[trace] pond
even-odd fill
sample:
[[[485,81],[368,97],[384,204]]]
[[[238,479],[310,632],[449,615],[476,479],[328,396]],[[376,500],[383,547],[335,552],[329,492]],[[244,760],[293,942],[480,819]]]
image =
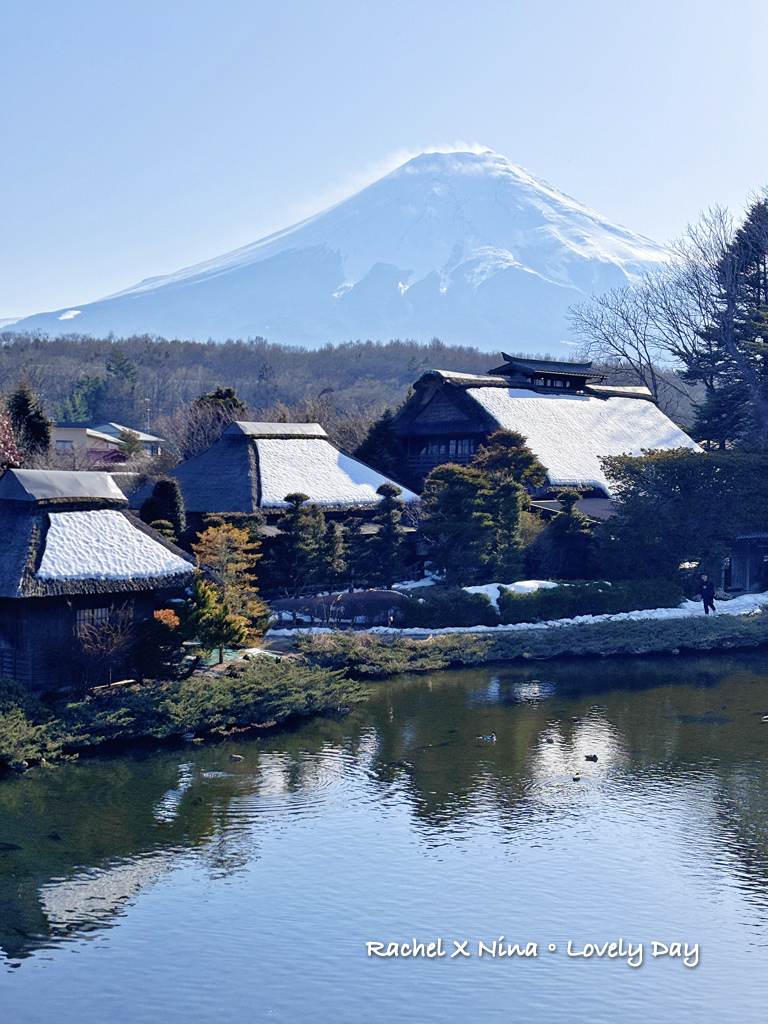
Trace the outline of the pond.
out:
[[[763,656],[754,655],[538,663],[404,677],[377,684],[370,702],[347,715],[237,743],[199,744],[76,761],[7,780],[0,787],[0,1013],[3,1024],[222,1024],[269,1021],[291,1024],[389,1024],[489,1022],[740,1022],[763,1019],[768,951],[768,721],[768,677]]]

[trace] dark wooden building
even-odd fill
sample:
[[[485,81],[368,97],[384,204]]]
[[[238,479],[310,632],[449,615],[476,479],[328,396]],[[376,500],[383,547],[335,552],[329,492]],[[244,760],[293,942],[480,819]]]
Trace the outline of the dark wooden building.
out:
[[[0,672],[37,690],[70,684],[78,632],[86,625],[107,622],[117,609],[125,610],[137,621],[151,616],[159,600],[181,595],[193,579],[194,561],[127,510],[128,501],[107,473],[7,470],[0,479]]]
[[[597,497],[610,497],[608,482],[599,463],[602,456],[639,453],[645,449],[699,448],[689,437],[658,409],[647,387],[613,387],[604,383],[605,375],[595,371],[591,364],[522,359],[504,355],[505,362],[484,376],[429,369],[414,385],[414,394],[393,418],[392,426],[402,440],[410,478],[422,481],[432,468],[445,462],[469,463],[489,435],[500,429],[514,430],[526,437],[529,446],[546,468],[551,489],[573,487]]]

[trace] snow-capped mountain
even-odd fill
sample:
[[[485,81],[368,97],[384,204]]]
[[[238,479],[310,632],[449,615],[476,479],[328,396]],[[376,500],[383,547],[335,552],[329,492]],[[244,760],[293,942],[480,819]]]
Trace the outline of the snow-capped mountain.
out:
[[[667,252],[658,244],[615,225],[493,151],[421,154],[358,193],[307,220],[240,249],[170,275],[152,278],[99,301],[21,319],[15,329],[59,334],[74,331],[98,336],[142,333],[203,340],[263,336],[275,342],[315,346],[359,339],[411,338],[426,341],[436,336],[448,344],[471,344],[487,350],[557,351],[567,337],[566,308],[590,295],[626,284],[663,263]]]

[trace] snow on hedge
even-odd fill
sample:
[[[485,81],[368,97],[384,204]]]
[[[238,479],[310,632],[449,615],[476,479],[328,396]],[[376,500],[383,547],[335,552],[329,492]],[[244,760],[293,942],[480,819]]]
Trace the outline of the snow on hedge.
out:
[[[610,495],[610,488],[599,462],[599,457],[624,454],[639,455],[643,449],[665,450],[683,448],[700,451],[700,447],[650,401],[633,398],[601,398],[563,394],[539,394],[528,390],[482,387],[468,389],[466,393],[480,404],[503,429],[518,431],[527,438],[529,446],[546,468],[551,486],[598,487]]]
[[[42,579],[77,580],[94,579],[109,580],[164,577],[191,572],[192,566],[131,524],[121,512],[113,510],[93,510],[51,514],[43,557],[36,576]]]
[[[550,589],[558,587],[557,583],[551,581],[529,580],[507,584],[501,583],[493,583],[475,586],[470,586],[462,588],[465,592],[472,594],[481,592],[487,596],[497,611],[499,598],[502,590],[508,590],[518,594],[529,594],[541,589]]]
[[[493,626],[447,627],[433,629],[418,627],[400,629],[392,627],[380,626],[369,627],[364,632],[421,637],[458,633],[490,633],[527,630],[536,630],[609,621],[678,619],[703,616],[702,602],[686,600],[679,607],[639,610],[615,614],[585,615],[543,622],[518,623]],[[747,594],[722,603],[716,601],[719,615],[730,615],[735,616],[755,613],[768,605],[768,592],[760,594]],[[270,630],[269,635],[282,636],[339,632],[329,627],[312,627],[307,629],[286,629]]]
[[[366,504],[377,504],[381,499],[375,490],[388,480],[370,467],[342,453],[326,440],[319,438],[297,439],[259,439],[255,442],[258,450],[261,487],[261,506],[266,507],[285,507],[285,495],[300,492],[308,494],[311,502],[323,506]],[[416,501],[419,496],[406,489],[402,489],[401,500]]]

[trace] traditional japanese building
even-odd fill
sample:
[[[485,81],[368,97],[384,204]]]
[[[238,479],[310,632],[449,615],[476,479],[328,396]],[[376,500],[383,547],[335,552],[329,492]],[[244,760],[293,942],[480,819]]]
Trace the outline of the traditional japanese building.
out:
[[[591,364],[515,358],[503,354],[505,362],[484,376],[429,369],[414,385],[414,395],[396,414],[391,424],[404,443],[404,456],[411,479],[422,479],[436,466],[446,462],[469,463],[490,435],[501,428],[522,434],[547,471],[550,489],[572,487],[599,497],[610,497],[609,485],[600,464],[600,457],[623,454],[639,455],[644,450],[701,449],[657,407],[648,388],[605,385],[605,375],[594,370]]]
[[[13,469],[6,471],[0,479],[0,676],[11,677],[33,688],[49,688],[70,683],[79,630],[85,626],[106,623],[118,611],[137,621],[151,616],[159,601],[181,595],[193,579],[194,560],[128,511],[128,501],[108,474],[95,472],[60,472]]]
[[[219,441],[204,452],[178,465],[172,472],[180,484],[188,514],[252,514],[257,511],[278,512],[288,506],[284,498],[290,493],[306,493],[310,502],[329,512],[345,513],[375,507],[382,500],[376,489],[388,479],[370,467],[337,449],[330,441],[324,429],[317,423],[278,423],[237,421],[230,424]],[[408,502],[418,501],[418,495],[404,488],[401,499]]]

